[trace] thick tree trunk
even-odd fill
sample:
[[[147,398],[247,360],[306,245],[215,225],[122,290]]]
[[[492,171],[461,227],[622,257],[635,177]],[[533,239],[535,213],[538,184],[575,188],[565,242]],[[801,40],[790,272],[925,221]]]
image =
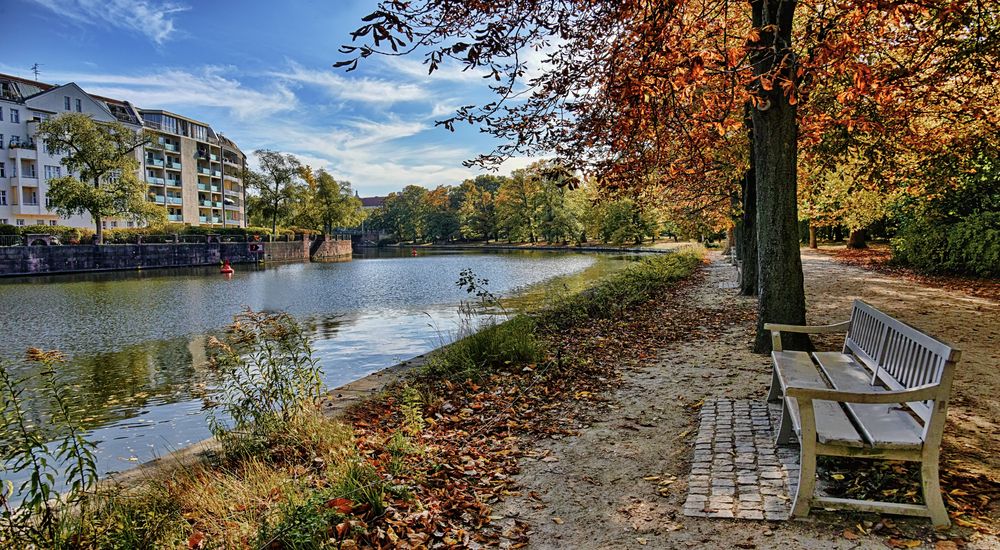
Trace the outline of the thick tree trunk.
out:
[[[814,249],[818,248],[817,237],[817,231],[815,227],[810,220],[809,225],[809,248]]]
[[[867,231],[864,229],[859,229],[855,230],[852,230],[849,235],[847,244],[847,248],[856,249],[862,249],[867,248]]]
[[[773,82],[770,90],[759,90],[760,103],[752,111],[757,202],[758,288],[759,295],[757,333],[753,350],[759,353],[768,353],[771,349],[770,333],[763,328],[764,323],[805,324],[804,285],[799,245],[796,190],[797,134],[796,109],[773,76],[794,78],[793,54],[790,49],[795,2],[791,0],[752,0],[753,26],[759,30],[761,39],[752,53],[755,75],[763,75],[762,79]],[[785,334],[786,349],[803,349],[809,347],[808,339]]]
[[[755,165],[755,160],[751,154],[750,170],[745,174],[743,182],[743,204],[741,242],[742,255],[740,259],[742,263],[739,295],[744,296],[758,296],[758,262],[759,264],[757,237],[757,199]]]
[[[95,234],[93,242],[95,244],[103,244],[103,221],[101,217],[95,214],[93,217],[95,224]]]

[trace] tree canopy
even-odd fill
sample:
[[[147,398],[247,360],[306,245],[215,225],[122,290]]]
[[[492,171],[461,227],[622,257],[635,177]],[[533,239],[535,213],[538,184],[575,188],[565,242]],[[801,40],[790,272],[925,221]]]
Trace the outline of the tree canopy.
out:
[[[146,200],[146,183],[136,174],[139,166],[135,151],[149,140],[144,132],[136,132],[119,123],[101,123],[84,114],[71,113],[56,116],[39,124],[38,135],[50,152],[63,156],[62,163],[67,173],[48,182],[49,189],[47,194],[53,208],[63,217],[87,213],[92,217],[95,224],[95,244],[103,243],[103,221],[108,218],[124,218],[141,223],[159,223],[165,220],[166,210]]]

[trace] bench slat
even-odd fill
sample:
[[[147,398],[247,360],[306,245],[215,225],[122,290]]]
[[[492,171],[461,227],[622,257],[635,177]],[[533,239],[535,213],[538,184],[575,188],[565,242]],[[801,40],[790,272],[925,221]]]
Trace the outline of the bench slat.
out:
[[[817,440],[821,443],[860,448],[864,446],[864,441],[853,425],[842,407],[836,402],[817,400],[813,402],[816,419]],[[788,385],[826,389],[830,386],[825,382],[806,352],[792,351],[772,352],[772,356],[783,394]],[[788,411],[797,435],[802,430],[797,399],[785,397],[785,406]]]
[[[922,445],[923,428],[917,421],[897,405],[847,403],[845,406],[849,415],[854,419],[868,443],[875,447],[894,449],[919,449]],[[835,352],[817,352],[813,354],[821,369],[837,390],[878,392],[885,391],[881,386],[871,386],[868,372],[850,356]]]

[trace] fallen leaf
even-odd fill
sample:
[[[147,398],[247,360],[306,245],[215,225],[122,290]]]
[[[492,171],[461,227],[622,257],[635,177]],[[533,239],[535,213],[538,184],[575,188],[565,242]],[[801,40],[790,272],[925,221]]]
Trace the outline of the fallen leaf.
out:
[[[205,535],[202,531],[196,531],[189,537],[187,545],[189,549],[199,549],[203,547]]]
[[[914,548],[918,547],[922,545],[922,541],[918,540],[910,539],[897,539],[891,538],[887,540],[889,546],[895,548]]]
[[[564,524],[564,520],[562,518],[558,517],[554,517],[553,516],[552,521],[558,525],[560,525]]]
[[[853,531],[849,529],[845,529],[842,534],[843,538],[847,539],[852,541],[857,540],[860,538],[858,534],[854,533]]]

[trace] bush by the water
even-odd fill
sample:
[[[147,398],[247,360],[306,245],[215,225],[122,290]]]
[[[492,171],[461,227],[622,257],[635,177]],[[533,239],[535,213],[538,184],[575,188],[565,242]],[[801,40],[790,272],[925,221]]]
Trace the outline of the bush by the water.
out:
[[[702,261],[702,255],[693,249],[683,249],[674,253],[650,256],[632,264],[586,291],[559,299],[539,314],[540,324],[558,327],[565,327],[589,317],[602,318],[620,314],[629,308],[653,298],[658,291],[691,274]]]

